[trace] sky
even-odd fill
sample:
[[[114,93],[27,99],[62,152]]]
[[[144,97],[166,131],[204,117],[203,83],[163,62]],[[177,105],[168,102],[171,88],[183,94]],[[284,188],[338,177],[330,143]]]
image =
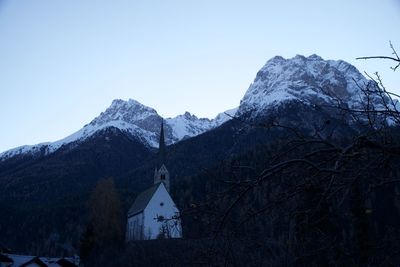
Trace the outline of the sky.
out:
[[[301,54],[306,56],[317,54],[326,59],[342,59],[371,74],[378,70],[388,90],[400,93],[400,68],[396,73],[391,70],[392,62],[381,60],[355,60],[356,56],[391,55],[389,40],[400,53],[400,0],[338,0],[332,1],[310,0],[283,0],[277,1],[237,0],[115,0],[111,1],[93,0],[13,0],[0,0],[0,152],[17,146],[58,140],[80,129],[110,105],[113,99],[134,99],[157,110],[162,117],[173,117],[188,111],[200,117],[214,117],[220,112],[237,106],[260,68],[272,57],[278,55],[288,58]]]

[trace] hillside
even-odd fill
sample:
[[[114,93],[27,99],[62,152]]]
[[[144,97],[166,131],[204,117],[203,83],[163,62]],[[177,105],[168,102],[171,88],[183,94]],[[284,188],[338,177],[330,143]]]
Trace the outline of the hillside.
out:
[[[395,156],[386,158],[385,165],[379,160],[387,153],[387,146],[398,147],[396,125],[388,126],[386,118],[376,117],[376,124],[368,125],[364,114],[354,119],[354,114],[342,111],[364,108],[366,96],[361,88],[377,85],[366,79],[351,65],[343,61],[324,60],[315,55],[309,57],[299,56],[289,59],[274,57],[259,71],[240,103],[239,109],[223,113],[213,120],[198,118],[188,113],[166,121],[167,157],[166,164],[171,175],[173,197],[182,211],[184,232],[187,238],[210,237],[216,228],[224,234],[233,232],[233,238],[249,235],[248,246],[260,246],[262,250],[275,251],[274,257],[283,253],[282,241],[298,245],[302,242],[312,251],[324,243],[321,233],[331,242],[342,242],[344,250],[355,251],[365,239],[355,240],[370,231],[372,239],[380,235],[399,234],[399,200],[394,193],[398,187],[381,187],[381,191],[370,193],[368,188],[379,185],[383,179],[396,179],[399,174],[395,167],[399,162]],[[86,225],[86,202],[98,179],[114,177],[125,213],[139,192],[151,185],[156,161],[156,144],[161,118],[156,111],[133,100],[116,100],[109,108],[78,132],[60,142],[4,152],[0,165],[0,211],[8,216],[0,217],[1,243],[6,242],[8,246],[25,253],[72,254],[77,252],[80,237]],[[225,211],[236,197],[242,193],[243,188],[250,188],[226,217],[228,221],[222,230],[218,228]],[[268,213],[243,224],[238,220],[267,207]],[[368,101],[379,111],[385,100],[374,96]],[[383,139],[382,132],[373,130],[379,124],[390,139]],[[385,211],[373,213],[370,217],[362,216],[364,210]],[[302,253],[298,247],[291,247],[292,257]],[[322,247],[326,257],[333,260],[328,248]],[[280,257],[268,263],[279,266]],[[269,240],[268,244],[260,245],[261,239]],[[336,247],[335,253],[342,255],[343,251]],[[386,216],[388,211],[394,215],[390,219]],[[380,250],[375,252],[378,258],[382,255]],[[282,164],[288,162],[298,162],[292,165]],[[395,244],[390,241],[378,245]],[[314,209],[310,216],[307,209]],[[271,167],[273,171],[263,173]],[[211,216],[206,210],[215,212]],[[290,231],[294,236],[286,236]],[[288,231],[282,228],[287,225]]]

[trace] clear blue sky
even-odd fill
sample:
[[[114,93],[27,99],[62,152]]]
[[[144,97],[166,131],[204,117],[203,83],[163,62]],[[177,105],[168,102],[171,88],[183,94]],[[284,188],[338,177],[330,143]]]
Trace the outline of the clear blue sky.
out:
[[[315,53],[326,59],[343,59],[353,64],[362,71],[381,73],[389,89],[400,93],[400,70],[396,73],[390,70],[390,62],[372,61],[356,61],[354,57],[381,54],[390,55],[389,40],[400,50],[400,0],[359,0],[311,1],[203,0],[199,1],[183,0],[102,1],[78,0],[0,0],[0,151],[22,145],[57,140],[79,129],[108,107],[114,98],[132,98],[154,108],[164,117],[173,116],[188,111],[202,117],[213,117],[219,112],[238,106],[239,102],[258,71],[268,59],[276,55],[292,57],[298,54],[309,55]]]

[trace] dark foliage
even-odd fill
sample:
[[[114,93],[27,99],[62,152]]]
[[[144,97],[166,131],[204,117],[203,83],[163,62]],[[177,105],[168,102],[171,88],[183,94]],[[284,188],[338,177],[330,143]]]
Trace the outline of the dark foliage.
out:
[[[2,212],[10,216],[0,218],[1,236],[0,241],[27,253],[58,254],[62,251],[73,253],[82,237],[82,252],[89,266],[103,265],[112,259],[112,266],[186,266],[190,265],[221,266],[376,266],[399,262],[400,204],[398,194],[399,158],[395,148],[399,146],[399,130],[390,126],[369,133],[370,125],[349,124],[350,115],[332,107],[323,109],[294,102],[284,108],[278,107],[263,117],[235,119],[212,131],[168,147],[167,165],[172,177],[172,193],[182,213],[184,240],[163,240],[131,243],[127,248],[101,248],[94,253],[90,252],[95,240],[94,224],[85,228],[85,206],[97,180],[113,175],[125,212],[139,192],[151,184],[156,158],[155,153],[118,131],[112,131],[71,149],[66,148],[50,156],[27,161],[0,173]]]

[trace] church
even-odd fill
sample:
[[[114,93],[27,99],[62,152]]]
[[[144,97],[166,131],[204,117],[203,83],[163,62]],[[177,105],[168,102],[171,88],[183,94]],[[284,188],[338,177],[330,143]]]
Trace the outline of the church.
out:
[[[139,194],[129,210],[127,216],[126,241],[128,242],[134,240],[146,240],[162,238],[182,238],[182,230],[180,217],[180,213],[169,193],[170,191],[170,175],[165,165],[166,155],[166,149],[165,145],[163,123],[161,125],[159,146],[157,166],[156,165],[154,176],[154,183],[151,187]]]

